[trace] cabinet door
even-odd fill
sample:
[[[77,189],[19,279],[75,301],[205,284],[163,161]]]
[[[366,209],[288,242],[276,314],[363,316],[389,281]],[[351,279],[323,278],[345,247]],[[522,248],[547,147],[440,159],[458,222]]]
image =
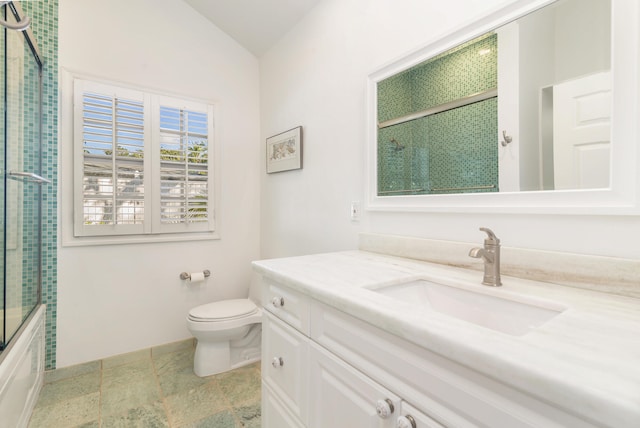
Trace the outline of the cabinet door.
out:
[[[277,398],[277,394],[275,393],[263,382],[262,387],[262,412],[261,419],[263,428],[304,428],[300,421],[293,415],[290,412],[284,404]]]
[[[396,421],[396,428],[444,428],[444,426],[440,424],[419,410],[403,400],[401,412],[398,415]]]
[[[309,428],[346,427],[371,428],[393,428],[399,414],[400,400],[397,396],[365,376],[354,368],[340,360],[332,354],[312,342],[310,346],[309,361],[310,365],[309,404]],[[377,407],[389,411],[388,415],[378,416]]]
[[[306,419],[307,378],[308,338],[300,334],[291,327],[267,312],[263,322],[262,376],[264,381],[278,396],[283,403],[289,408],[291,412],[304,423]],[[279,428],[277,424],[272,426],[275,428]]]

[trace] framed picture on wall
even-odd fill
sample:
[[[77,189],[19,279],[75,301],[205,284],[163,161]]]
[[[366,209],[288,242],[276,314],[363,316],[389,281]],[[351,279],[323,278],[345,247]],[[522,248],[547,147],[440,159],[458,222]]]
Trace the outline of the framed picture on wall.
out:
[[[302,168],[302,127],[300,126],[270,137],[266,141],[266,161],[267,173],[273,173]]]

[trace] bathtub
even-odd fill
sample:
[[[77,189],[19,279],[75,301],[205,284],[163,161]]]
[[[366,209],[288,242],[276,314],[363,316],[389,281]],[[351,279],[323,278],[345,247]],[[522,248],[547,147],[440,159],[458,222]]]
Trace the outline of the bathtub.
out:
[[[45,305],[40,305],[25,322],[21,329],[0,356],[0,425],[4,427],[26,427],[43,385],[44,371],[45,337]]]

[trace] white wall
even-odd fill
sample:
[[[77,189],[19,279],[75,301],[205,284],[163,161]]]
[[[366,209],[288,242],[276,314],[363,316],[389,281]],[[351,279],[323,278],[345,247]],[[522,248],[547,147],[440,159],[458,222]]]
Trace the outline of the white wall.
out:
[[[610,56],[611,36],[611,2],[607,0],[581,0],[579,1],[567,2],[557,7],[557,13],[554,31],[556,44],[554,49],[555,61],[555,83],[566,81],[588,74],[610,70],[611,66]]]
[[[593,73],[610,70],[611,20],[610,2],[601,0],[575,0],[529,15],[518,20],[519,34],[519,59],[520,81],[527,83],[520,86],[520,137],[518,142],[520,150],[520,184],[522,190],[541,190],[540,170],[549,165],[540,165],[539,159],[540,153],[539,140],[540,89],[546,87]]]
[[[304,126],[304,166],[302,170],[262,176],[262,193],[261,247],[263,258],[356,248],[358,232],[362,231],[481,243],[484,234],[478,231],[479,226],[491,227],[507,246],[632,258],[640,258],[640,247],[632,237],[640,235],[640,219],[635,216],[543,215],[451,214],[364,212],[360,223],[352,223],[349,218],[350,200],[364,200],[365,118],[365,88],[367,75],[383,65],[417,48],[503,2],[462,0],[431,2],[420,0],[324,0],[261,59],[261,139],[298,125]]]
[[[219,112],[217,124],[222,149],[221,170],[221,206],[217,211],[221,240],[210,241],[74,247],[60,245],[58,252],[58,323],[57,364],[61,367],[191,337],[184,322],[190,307],[224,298],[246,296],[251,273],[250,262],[259,258],[259,188],[260,160],[257,145],[259,141],[259,79],[257,59],[182,1],[170,0],[59,0],[59,61],[62,68],[153,90],[218,102]],[[62,235],[71,233],[71,163],[68,113],[62,105],[61,113],[60,167]],[[181,271],[196,271],[208,268],[214,274],[206,283],[189,287],[178,277]]]
[[[542,188],[540,157],[539,112],[540,89],[552,85],[554,81],[554,70],[555,64],[553,55],[555,43],[554,20],[555,14],[553,8],[543,11],[537,12],[518,20],[519,36],[519,51],[518,55],[520,88],[519,93],[519,139],[517,143],[519,147],[520,173],[520,189],[525,191],[538,190]]]

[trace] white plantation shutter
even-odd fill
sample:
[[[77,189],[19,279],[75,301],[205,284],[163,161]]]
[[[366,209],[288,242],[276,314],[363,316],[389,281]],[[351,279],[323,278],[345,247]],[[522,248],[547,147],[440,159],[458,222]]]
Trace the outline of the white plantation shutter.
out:
[[[159,208],[154,214],[154,228],[164,232],[180,232],[213,230],[213,189],[211,185],[213,156],[210,156],[209,146],[212,141],[213,129],[213,108],[208,105],[165,97],[154,98],[154,112],[158,117],[153,139],[160,142],[154,149],[154,164],[159,166],[155,171],[154,183],[159,183],[160,191],[154,195],[154,200]]]
[[[145,233],[145,209],[148,198],[145,185],[146,159],[145,147],[148,139],[145,135],[145,129],[148,125],[144,94],[137,91],[126,90],[83,80],[75,80],[74,95],[76,155],[75,173],[82,183],[76,182],[75,197],[76,205],[74,222],[76,235],[116,235]]]
[[[210,148],[213,132],[213,107],[206,104],[176,99],[84,80],[76,79],[74,83],[74,205],[74,236],[134,235],[146,234],[213,231],[213,152]]]

